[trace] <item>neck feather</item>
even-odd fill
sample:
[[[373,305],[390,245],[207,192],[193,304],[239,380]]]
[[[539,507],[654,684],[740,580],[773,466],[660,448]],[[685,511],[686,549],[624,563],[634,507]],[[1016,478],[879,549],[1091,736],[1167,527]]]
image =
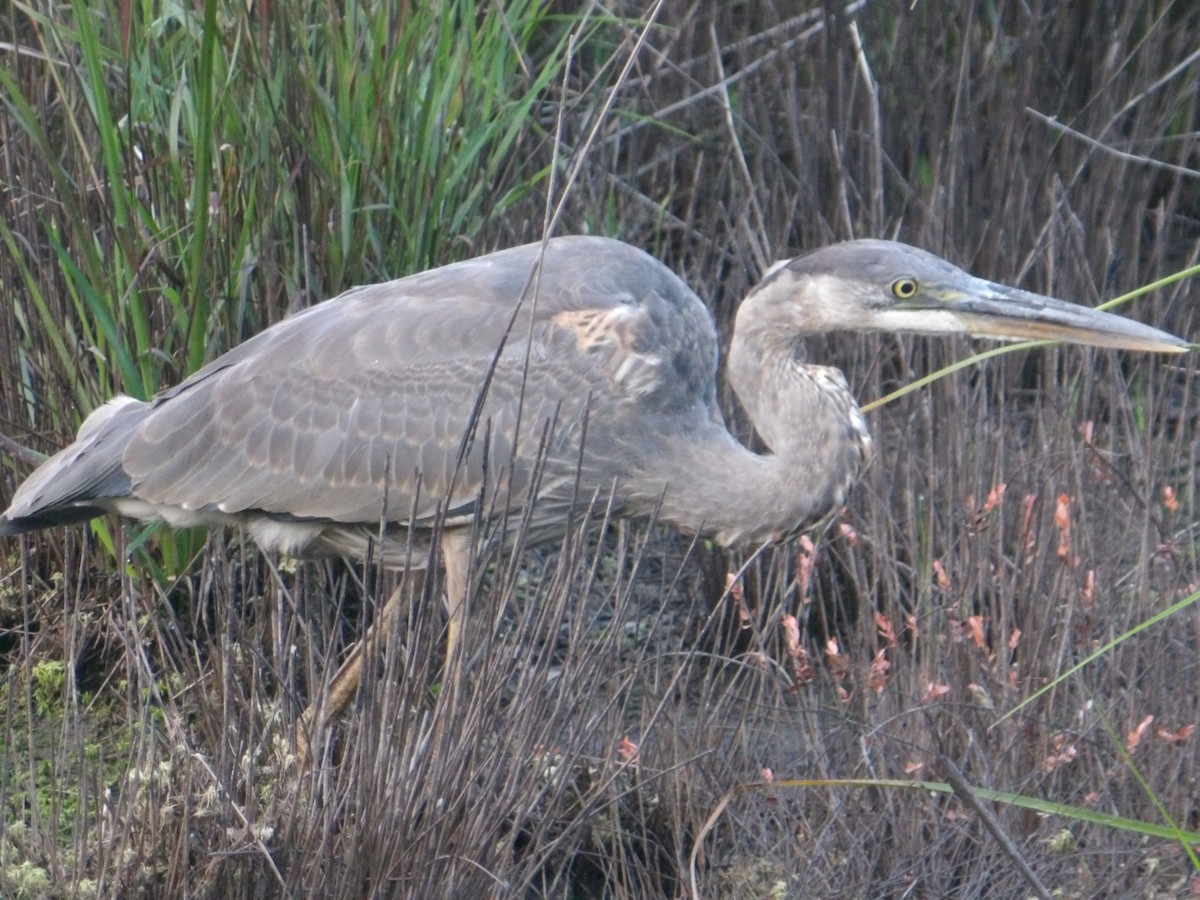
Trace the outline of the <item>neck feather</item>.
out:
[[[871,443],[864,420],[840,370],[804,363],[798,328],[789,334],[779,328],[780,316],[771,308],[780,299],[761,289],[747,298],[740,309],[727,365],[728,378],[769,453],[758,454],[744,447],[719,423],[706,427],[703,434],[681,434],[666,457],[671,470],[657,473],[665,486],[659,516],[679,527],[709,535],[722,544],[757,543],[783,539],[815,525],[837,511],[871,453]]]

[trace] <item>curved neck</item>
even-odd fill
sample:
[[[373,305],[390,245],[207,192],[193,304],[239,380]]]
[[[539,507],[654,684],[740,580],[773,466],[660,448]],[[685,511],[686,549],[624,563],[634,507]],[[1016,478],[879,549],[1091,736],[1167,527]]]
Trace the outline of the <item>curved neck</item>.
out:
[[[865,422],[840,370],[805,364],[796,336],[779,330],[779,317],[770,313],[774,293],[760,288],[745,299],[739,311],[727,366],[729,380],[769,453],[757,454],[742,446],[723,426],[713,424],[704,435],[680,434],[663,464],[672,470],[658,473],[665,487],[658,517],[681,528],[711,536],[722,544],[763,542],[783,539],[815,525],[839,509],[870,455],[871,445]],[[774,328],[758,325],[774,321]]]

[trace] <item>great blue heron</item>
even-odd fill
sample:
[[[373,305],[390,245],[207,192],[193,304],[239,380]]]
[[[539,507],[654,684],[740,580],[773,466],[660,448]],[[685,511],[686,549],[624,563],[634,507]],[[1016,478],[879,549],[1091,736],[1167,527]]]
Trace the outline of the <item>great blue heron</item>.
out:
[[[872,452],[867,426],[840,371],[806,362],[804,337],[841,330],[967,334],[1009,339],[1045,338],[1146,351],[1184,351],[1190,345],[1171,335],[1123,318],[978,279],[931,254],[899,243],[867,239],[834,245],[775,266],[739,306],[727,374],[769,454],[747,450],[727,430],[716,399],[717,337],[710,314],[695,294],[666,267],[639,249],[600,237],[564,237],[499,252],[383,284],[358,288],[278,323],[147,402],[119,396],[89,415],[72,444],[39,467],[18,490],[0,522],[0,534],[14,534],[113,513],[182,526],[240,524],[262,547],[295,556],[376,554],[386,566],[421,565],[438,540],[446,576],[447,668],[454,667],[471,591],[472,529],[490,522],[490,550],[504,545],[519,528],[530,542],[562,534],[571,508],[648,516],[727,545],[779,541],[813,526],[840,506]],[[358,687],[358,651],[335,677],[325,711],[337,712]],[[387,622],[401,602],[396,590],[375,627]]]

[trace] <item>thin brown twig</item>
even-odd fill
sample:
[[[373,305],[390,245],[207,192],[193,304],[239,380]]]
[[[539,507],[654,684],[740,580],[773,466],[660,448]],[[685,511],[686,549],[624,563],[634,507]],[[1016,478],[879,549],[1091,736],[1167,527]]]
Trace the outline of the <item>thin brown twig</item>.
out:
[[[997,841],[1001,849],[1009,858],[1037,896],[1046,900],[1050,900],[1051,894],[1021,854],[1019,849],[992,811],[976,796],[972,788],[958,768],[943,754],[939,759],[947,781],[953,789],[956,797],[975,812],[983,824]]]
[[[40,453],[22,445],[0,432],[0,450],[13,459],[30,466],[37,466],[47,458],[46,454]]]
[[[1174,173],[1185,177],[1200,178],[1200,171],[1120,150],[1064,124],[1052,116],[1049,116],[1027,106],[1025,111],[1038,120],[1092,147],[1119,159]]]

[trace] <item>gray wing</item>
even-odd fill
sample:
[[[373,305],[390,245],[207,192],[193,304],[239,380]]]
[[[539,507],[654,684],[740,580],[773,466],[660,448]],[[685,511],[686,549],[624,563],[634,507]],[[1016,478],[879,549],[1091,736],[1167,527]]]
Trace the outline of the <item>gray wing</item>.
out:
[[[551,435],[544,454],[557,467],[538,490],[573,491],[576,471],[588,487],[606,488],[636,453],[645,453],[661,420],[714,414],[715,334],[703,304],[667,268],[635,248],[600,238],[561,238],[548,243],[539,278],[534,271],[542,246],[528,245],[385,284],[359,288],[266,330],[155,399],[124,445],[120,465],[129,480],[130,496],[153,504],[226,514],[248,511],[348,523],[394,522],[414,525],[433,518],[440,503],[452,515],[469,515],[487,493],[509,508],[522,504],[530,490],[543,437]],[[588,434],[586,453],[579,447],[586,417]]]

